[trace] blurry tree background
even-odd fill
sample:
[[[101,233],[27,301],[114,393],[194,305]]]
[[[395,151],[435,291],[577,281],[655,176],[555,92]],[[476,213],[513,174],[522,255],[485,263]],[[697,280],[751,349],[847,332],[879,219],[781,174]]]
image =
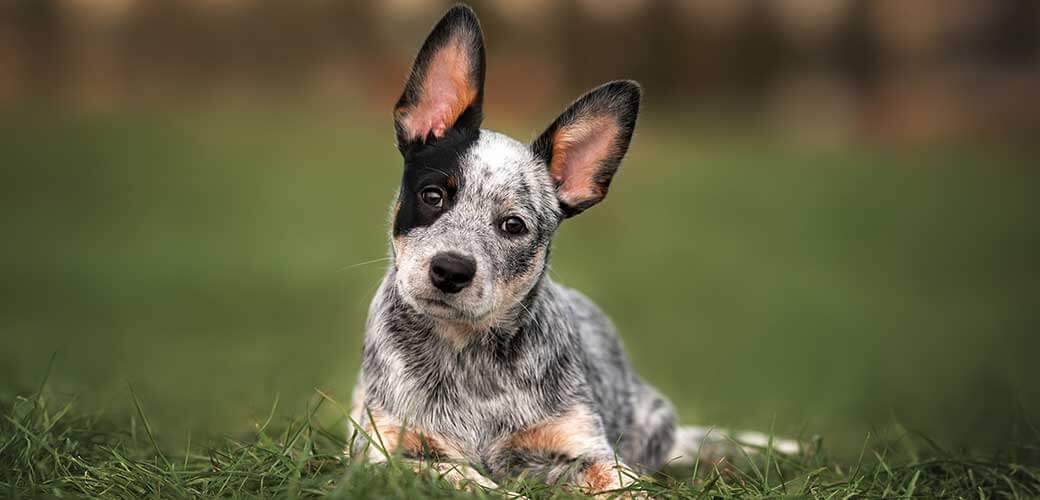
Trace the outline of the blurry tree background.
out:
[[[1040,117],[1040,5],[1031,0],[775,0],[624,0],[612,1],[491,0],[473,2],[486,28],[489,50],[489,106],[498,116],[529,120],[549,100],[573,96],[597,82],[626,76],[644,82],[654,113],[730,115],[735,112],[761,118],[763,124],[807,141],[912,141],[961,134],[1035,131]],[[397,91],[420,38],[446,4],[432,0],[262,2],[254,0],[6,0],[0,7],[0,102],[7,106],[29,99],[53,101],[78,107],[101,108],[160,102],[200,102],[270,98],[359,104],[381,110]]]
[[[645,101],[633,147],[606,202],[562,226],[554,252],[553,277],[588,294],[616,320],[636,367],[675,401],[686,421],[821,435],[840,452],[855,457],[867,432],[884,439],[915,430],[946,444],[987,447],[1015,441],[1039,418],[1040,214],[1037,134],[1040,130],[1040,2],[1033,0],[474,0],[489,47],[485,126],[529,140],[581,92],[607,80],[632,77],[645,85]],[[428,0],[341,1],[180,0],[0,0],[0,382],[0,394],[23,393],[39,383],[51,354],[58,356],[51,383],[86,406],[128,415],[127,382],[135,386],[163,439],[177,445],[188,431],[205,434],[246,431],[280,398],[279,415],[300,414],[316,385],[347,402],[356,369],[367,303],[385,267],[387,209],[400,177],[400,159],[392,143],[391,109],[419,45],[448,3]]]

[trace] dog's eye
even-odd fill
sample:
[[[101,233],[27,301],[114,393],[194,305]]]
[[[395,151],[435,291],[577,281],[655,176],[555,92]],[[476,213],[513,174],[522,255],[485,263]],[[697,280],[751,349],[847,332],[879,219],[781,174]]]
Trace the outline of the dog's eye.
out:
[[[503,219],[500,223],[500,229],[505,233],[511,235],[519,235],[524,233],[527,229],[525,223],[520,218],[513,216]]]
[[[420,197],[424,203],[434,208],[439,209],[443,208],[444,194],[440,187],[430,186],[420,190]]]

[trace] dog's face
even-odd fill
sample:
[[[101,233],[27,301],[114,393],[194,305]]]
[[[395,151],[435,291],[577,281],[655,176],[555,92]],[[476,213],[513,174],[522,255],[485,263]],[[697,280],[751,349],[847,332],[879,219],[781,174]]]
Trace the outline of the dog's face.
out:
[[[493,326],[509,312],[517,309],[545,272],[551,238],[561,221],[602,200],[629,144],[638,111],[640,91],[636,82],[620,81],[605,84],[580,97],[531,144],[525,144],[501,134],[481,129],[485,59],[482,33],[472,10],[460,5],[450,10],[434,28],[420,51],[394,113],[397,144],[404,158],[404,174],[393,214],[392,246],[397,290],[412,307],[434,319],[477,328]]]

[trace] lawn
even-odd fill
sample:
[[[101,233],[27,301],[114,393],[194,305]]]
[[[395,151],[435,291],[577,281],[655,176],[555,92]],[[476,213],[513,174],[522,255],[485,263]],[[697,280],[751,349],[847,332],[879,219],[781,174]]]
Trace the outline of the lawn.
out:
[[[486,490],[473,486],[460,492],[431,469],[416,470],[391,455],[387,464],[373,465],[343,457],[342,451],[356,436],[342,434],[348,409],[322,391],[307,412],[285,423],[271,425],[277,407],[249,433],[199,445],[188,441],[182,450],[162,450],[137,395],[129,389],[136,410],[128,426],[70,412],[73,402],[61,402],[45,391],[14,401],[0,426],[0,490],[13,497],[30,496],[127,498],[254,498],[258,497],[399,498],[562,498],[583,497],[582,492],[565,486],[540,484],[519,479],[502,485],[503,490]],[[1040,436],[1035,433],[1026,446],[999,457],[983,458],[962,453],[951,454],[932,445],[926,450],[918,450],[917,440],[904,436],[898,443],[864,443],[858,458],[850,462],[833,459],[815,440],[810,451],[798,456],[775,456],[768,450],[729,462],[697,463],[691,468],[671,468],[652,476],[632,476],[632,484],[605,496],[669,498],[1032,498],[1040,496],[1040,467],[1034,465]],[[316,423],[316,414],[323,405],[335,408],[343,418],[331,428]]]
[[[6,241],[0,248],[0,395],[7,418],[0,421],[0,490],[16,494],[169,496],[337,494],[395,496],[450,495],[439,482],[394,468],[374,470],[342,460],[343,415],[335,401],[346,401],[356,373],[365,310],[384,267],[387,211],[401,171],[384,116],[341,117],[330,111],[182,111],[77,115],[19,111],[0,116],[0,214]],[[1040,414],[1037,362],[1040,295],[1037,148],[979,141],[906,148],[850,147],[802,150],[710,126],[670,123],[650,112],[606,202],[564,224],[553,247],[554,278],[585,292],[616,320],[636,368],[672,398],[685,421],[818,439],[820,452],[797,458],[762,457],[751,462],[704,467],[639,484],[656,492],[685,496],[1039,496],[1035,423]],[[530,137],[534,124],[488,124],[520,137]],[[517,485],[535,497],[559,492]]]

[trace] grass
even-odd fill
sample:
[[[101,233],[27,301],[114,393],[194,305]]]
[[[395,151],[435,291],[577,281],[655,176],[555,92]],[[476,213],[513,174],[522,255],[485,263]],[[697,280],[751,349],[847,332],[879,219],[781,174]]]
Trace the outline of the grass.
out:
[[[502,496],[496,492],[477,489],[460,492],[430,470],[416,472],[393,457],[387,465],[372,465],[346,458],[342,452],[352,437],[344,435],[346,411],[341,404],[319,390],[304,415],[276,423],[277,400],[269,415],[257,421],[253,432],[200,445],[189,440],[180,450],[166,450],[159,446],[140,400],[128,389],[136,411],[122,420],[78,413],[74,399],[64,401],[43,387],[38,392],[6,401],[0,428],[0,494],[12,497],[117,498],[474,498]],[[952,454],[933,447],[922,452],[908,435],[901,436],[898,443],[865,443],[857,461],[845,463],[830,457],[817,441],[812,452],[800,457],[783,457],[767,452],[731,462],[696,464],[693,469],[670,468],[660,474],[639,477],[621,494],[648,495],[654,498],[1040,498],[1040,466],[1035,462],[1040,436],[1033,431],[1032,446],[1023,446],[1010,456],[985,459],[965,453]],[[503,486],[529,498],[575,498],[583,495],[571,488],[515,480]],[[324,405],[332,405],[342,416],[331,425],[319,423],[314,415]]]

